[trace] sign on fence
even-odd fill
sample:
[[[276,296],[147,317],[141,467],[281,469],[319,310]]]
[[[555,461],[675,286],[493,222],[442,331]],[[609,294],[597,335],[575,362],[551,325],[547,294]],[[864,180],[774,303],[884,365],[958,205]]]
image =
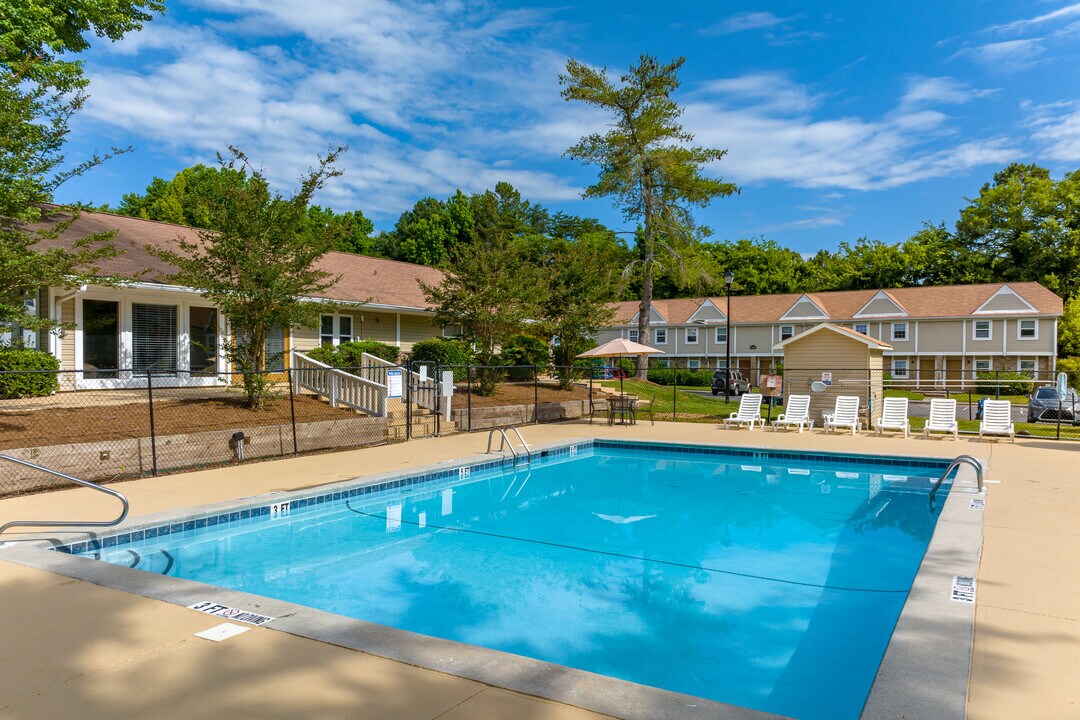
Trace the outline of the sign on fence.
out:
[[[821,372],[821,382],[827,386],[831,386],[832,382],[832,372]]]
[[[387,397],[400,399],[403,395],[402,391],[403,387],[402,382],[402,369],[389,369],[387,372],[387,384],[388,392]]]
[[[783,378],[779,375],[762,375],[760,381],[760,389],[764,397],[782,397],[782,384]]]

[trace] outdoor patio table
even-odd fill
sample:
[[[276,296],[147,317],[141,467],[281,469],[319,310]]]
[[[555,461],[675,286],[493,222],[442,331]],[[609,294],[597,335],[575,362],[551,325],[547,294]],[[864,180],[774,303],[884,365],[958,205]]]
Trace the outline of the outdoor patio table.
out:
[[[619,396],[609,399],[609,425],[614,425],[617,417],[619,418],[619,424],[635,424],[635,411],[637,398],[630,396]]]

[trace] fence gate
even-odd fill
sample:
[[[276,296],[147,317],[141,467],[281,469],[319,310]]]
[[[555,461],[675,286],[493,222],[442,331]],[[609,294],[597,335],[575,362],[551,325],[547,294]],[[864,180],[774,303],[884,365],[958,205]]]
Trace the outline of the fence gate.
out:
[[[407,421],[409,430],[407,435],[409,439],[432,437],[441,433],[441,394],[439,384],[439,367],[437,363],[429,361],[412,361],[407,365],[406,400]]]

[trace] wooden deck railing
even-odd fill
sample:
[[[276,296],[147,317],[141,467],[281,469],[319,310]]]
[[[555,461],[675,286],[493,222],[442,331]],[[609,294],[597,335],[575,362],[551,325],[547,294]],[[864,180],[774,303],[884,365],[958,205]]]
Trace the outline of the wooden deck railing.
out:
[[[346,406],[376,417],[385,417],[387,413],[387,390],[384,371],[381,383],[371,379],[355,375],[319,362],[297,351],[292,351],[291,375],[295,390],[303,388],[328,399],[331,407]]]

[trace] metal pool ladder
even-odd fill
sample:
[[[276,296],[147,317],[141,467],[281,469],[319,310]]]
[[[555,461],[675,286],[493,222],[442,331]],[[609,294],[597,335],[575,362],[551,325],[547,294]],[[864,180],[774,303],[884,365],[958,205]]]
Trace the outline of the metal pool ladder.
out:
[[[985,493],[983,470],[982,464],[977,459],[970,455],[964,454],[954,458],[934,484],[929,494],[928,498],[931,509],[932,508],[936,493],[944,481],[953,471],[958,469],[962,464],[967,464],[973,467],[976,471],[978,491],[981,494]]]
[[[513,431],[525,452],[528,465],[532,462],[532,454],[530,449],[516,426],[512,426],[506,429],[496,428],[489,431],[488,442],[486,454],[492,454],[492,441],[496,432],[501,436],[499,448],[493,452],[501,454],[505,447],[509,449],[513,456],[515,466],[520,456],[507,434],[507,430]]]
[[[50,521],[10,521],[0,526],[0,535],[11,527],[42,526],[88,527],[111,527],[119,524],[127,517],[129,510],[129,501],[122,493],[39,465],[0,453],[0,460],[5,460],[61,478],[117,498],[122,504],[122,510],[119,516],[113,520],[107,521],[64,521],[60,520]]]

